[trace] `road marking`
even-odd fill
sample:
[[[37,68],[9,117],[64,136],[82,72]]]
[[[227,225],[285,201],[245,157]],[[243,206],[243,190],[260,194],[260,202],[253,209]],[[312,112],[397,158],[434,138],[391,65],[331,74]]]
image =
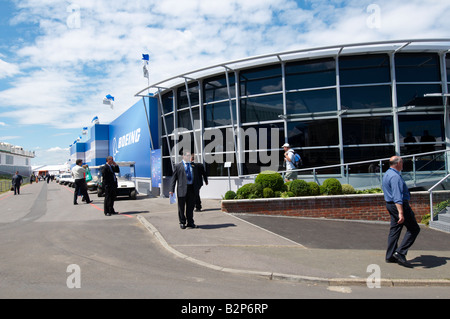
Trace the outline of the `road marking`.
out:
[[[104,212],[104,209],[103,209],[92,203],[89,203],[89,205],[90,205],[96,209],[102,212]],[[121,213],[118,213],[118,215],[124,216],[129,218],[133,218],[134,216]],[[68,187],[64,185],[62,186],[73,194],[74,192],[73,190]]]

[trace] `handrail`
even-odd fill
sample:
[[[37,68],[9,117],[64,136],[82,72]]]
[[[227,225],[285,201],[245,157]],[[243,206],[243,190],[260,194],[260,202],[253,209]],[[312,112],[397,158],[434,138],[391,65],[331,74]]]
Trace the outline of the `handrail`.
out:
[[[292,170],[293,171],[299,172],[304,171],[309,171],[313,170],[313,175],[315,175],[315,171],[323,169],[336,168],[340,168],[338,167],[344,168],[344,167],[348,169],[349,166],[356,165],[366,164],[370,163],[377,162],[389,161],[390,158],[383,158],[379,159],[376,159],[364,161],[348,163],[331,165],[327,166],[312,167],[308,168],[304,168]],[[436,154],[445,153],[450,152],[450,150],[440,150],[442,151],[437,151],[421,153],[410,155],[400,156],[404,159],[410,158],[410,156],[413,160],[417,157]],[[249,177],[256,176],[260,173],[256,173],[254,174],[242,175],[239,177]],[[281,174],[287,172],[284,170],[280,171],[276,172]]]
[[[448,174],[442,179],[430,188],[428,191],[430,194],[430,217],[432,221],[434,217],[433,201],[432,196],[434,189],[442,183],[447,179],[450,177],[450,174]]]

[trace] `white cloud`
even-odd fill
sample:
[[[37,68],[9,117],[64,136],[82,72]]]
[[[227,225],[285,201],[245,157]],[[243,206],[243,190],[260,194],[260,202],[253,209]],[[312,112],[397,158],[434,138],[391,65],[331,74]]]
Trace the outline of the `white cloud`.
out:
[[[1,59],[0,60],[0,79],[14,76],[20,73],[20,69],[19,66],[11,63],[9,63]]]
[[[39,27],[39,36],[31,43],[23,44],[16,52],[19,64],[13,64],[0,60],[0,78],[11,77],[10,88],[0,92],[0,115],[17,119],[22,124],[50,123],[56,127],[81,127],[89,124],[93,116],[97,115],[104,123],[112,120],[137,101],[133,94],[145,87],[148,81],[142,77],[141,53],[149,53],[151,83],[194,69],[249,56],[273,52],[328,45],[407,38],[432,37],[445,37],[450,27],[450,3],[446,0],[418,1],[381,0],[376,2],[380,9],[381,29],[368,28],[367,21],[369,15],[367,8],[373,1],[340,0],[330,1],[254,0],[192,0],[136,1],[114,0],[84,1],[23,0],[15,2],[20,11],[11,20],[11,24],[36,23]],[[79,5],[79,28],[71,28],[67,21],[73,13],[67,10],[71,4]],[[101,100],[107,94],[113,95],[116,99],[114,111],[102,105]]]

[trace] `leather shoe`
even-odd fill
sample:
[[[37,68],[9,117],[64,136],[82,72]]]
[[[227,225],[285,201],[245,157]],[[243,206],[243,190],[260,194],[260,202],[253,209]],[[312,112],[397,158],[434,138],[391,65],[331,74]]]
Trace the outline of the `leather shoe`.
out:
[[[198,228],[198,226],[194,224],[188,224],[187,227],[192,228]]]
[[[393,255],[393,256],[397,261],[399,263],[402,265],[408,265],[408,263],[404,255],[401,254],[397,252],[396,251]]]
[[[186,229],[186,226],[184,224],[180,224],[180,228],[182,229]]]
[[[111,214],[109,213],[105,213],[105,216],[111,216]]]

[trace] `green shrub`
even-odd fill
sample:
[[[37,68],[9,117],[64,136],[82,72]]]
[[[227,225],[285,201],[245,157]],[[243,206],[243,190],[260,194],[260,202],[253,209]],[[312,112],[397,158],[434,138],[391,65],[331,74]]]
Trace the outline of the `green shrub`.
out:
[[[294,193],[290,192],[291,191],[286,191],[282,193],[281,192],[281,197],[284,198],[295,197]]]
[[[379,193],[383,193],[383,192],[381,188],[370,188],[372,189],[358,190],[357,189],[356,194],[368,194]]]
[[[309,185],[303,180],[293,180],[290,184],[288,190],[294,194],[296,196],[308,196],[310,193]]]
[[[315,182],[308,182],[309,191],[311,196],[316,196],[320,195],[320,189],[319,185]]]
[[[238,199],[248,199],[251,194],[252,188],[251,190],[251,185],[253,184],[245,184],[239,188],[236,193],[237,196],[235,197]]]
[[[282,192],[280,191],[275,191],[274,193],[274,197],[277,198],[281,197]]]
[[[236,198],[237,194],[233,191],[229,190],[231,191],[227,191],[225,194],[224,199],[227,200],[231,200]]]
[[[338,179],[332,178],[328,178],[330,179],[326,179],[323,184],[324,190],[324,194],[329,195],[337,195],[342,194],[342,186]]]
[[[270,188],[274,191],[282,191],[284,183],[283,179],[279,173],[272,171],[264,171],[259,174],[258,175],[255,180],[255,184],[260,184],[264,190],[264,188]]]
[[[348,184],[342,184],[342,193],[345,194],[355,194],[356,192],[353,186]]]
[[[262,185],[254,183],[249,183],[251,184],[246,184],[242,186],[237,190],[236,195],[236,199],[249,199],[262,198],[263,196],[263,189]]]
[[[272,189],[267,187],[263,189],[263,197],[266,198],[273,198],[275,194],[275,193]]]

